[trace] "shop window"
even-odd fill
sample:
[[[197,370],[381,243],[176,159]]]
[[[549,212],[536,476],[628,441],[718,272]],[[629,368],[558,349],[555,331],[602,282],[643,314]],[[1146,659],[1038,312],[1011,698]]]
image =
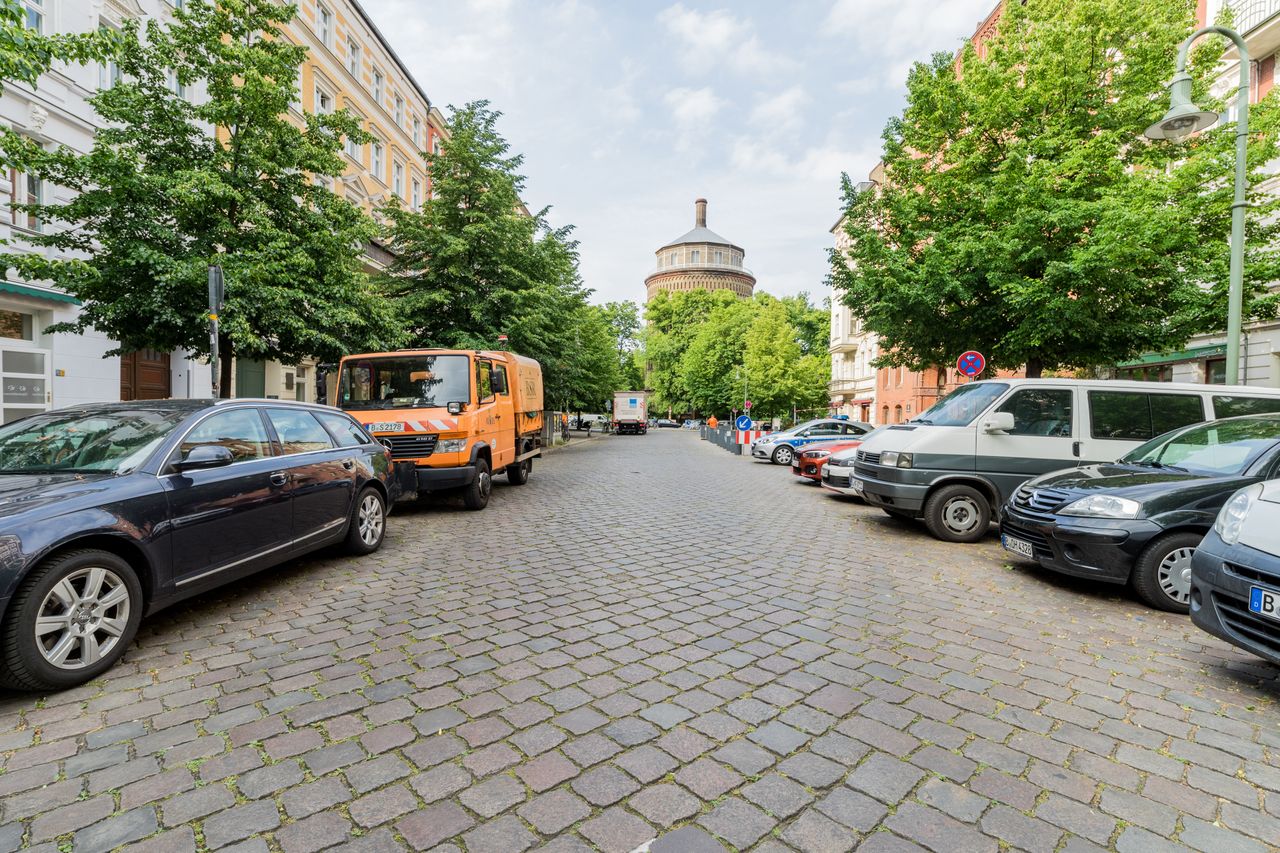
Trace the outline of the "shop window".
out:
[[[1116,378],[1136,381],[1173,382],[1173,364],[1164,364],[1118,369]]]
[[[1226,384],[1226,362],[1225,358],[1206,359],[1204,370],[1205,380],[1206,384]]]
[[[32,341],[34,337],[34,320],[33,315],[16,311],[0,310],[0,337],[18,340]]]

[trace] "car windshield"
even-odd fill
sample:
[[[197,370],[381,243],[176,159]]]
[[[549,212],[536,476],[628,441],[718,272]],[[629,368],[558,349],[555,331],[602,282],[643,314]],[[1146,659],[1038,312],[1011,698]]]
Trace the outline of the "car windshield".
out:
[[[1122,457],[1120,461],[1129,464],[1185,470],[1189,472],[1217,476],[1240,475],[1268,449],[1280,441],[1280,418],[1245,418],[1218,421],[1192,426],[1156,437]]]
[[[339,404],[342,409],[399,409],[445,407],[450,402],[470,403],[470,375],[467,355],[414,355],[354,359],[344,363],[340,379]]]
[[[82,412],[51,412],[30,417],[0,427],[0,474],[63,473],[106,473],[123,474],[137,469],[186,416],[182,412],[146,409],[119,409],[89,414]]]
[[[911,420],[912,423],[944,426],[967,426],[995,400],[1007,390],[1008,386],[1004,383],[986,382],[963,385],[940,400],[918,417]]]

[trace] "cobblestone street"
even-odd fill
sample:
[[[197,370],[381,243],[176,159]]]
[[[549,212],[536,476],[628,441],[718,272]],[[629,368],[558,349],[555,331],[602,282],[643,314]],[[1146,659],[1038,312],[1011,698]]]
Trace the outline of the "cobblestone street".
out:
[[[445,505],[404,509],[392,517],[384,550],[363,560],[321,553],[145,620],[136,646],[106,680],[61,695],[0,697],[0,849],[189,851],[458,850],[504,853],[534,848],[627,853],[653,840],[652,851],[977,851],[1196,850],[1215,853],[1280,850],[1280,736],[1277,671],[1197,631],[1187,618],[1149,611],[1122,589],[1099,589],[1007,562],[994,539],[973,547],[938,544],[918,529],[799,481],[784,470],[731,456],[686,431],[576,441],[538,462],[527,487],[497,486],[491,506],[480,514]]]

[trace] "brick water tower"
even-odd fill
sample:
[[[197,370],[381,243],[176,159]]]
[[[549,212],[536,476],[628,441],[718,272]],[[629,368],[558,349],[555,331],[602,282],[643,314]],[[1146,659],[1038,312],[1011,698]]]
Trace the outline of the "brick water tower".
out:
[[[756,279],[743,265],[744,250],[707,228],[707,200],[700,198],[695,201],[695,227],[656,251],[656,268],[645,280],[647,301],[660,291],[675,292],[695,290],[730,290],[742,299],[751,297]]]

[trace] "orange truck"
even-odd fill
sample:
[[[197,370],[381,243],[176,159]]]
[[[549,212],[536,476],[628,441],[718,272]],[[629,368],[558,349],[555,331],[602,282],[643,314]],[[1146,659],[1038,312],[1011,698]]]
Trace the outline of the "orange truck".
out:
[[[494,474],[503,472],[511,485],[524,485],[530,475],[533,459],[541,455],[543,415],[543,376],[538,361],[509,352],[429,349],[347,355],[339,362],[335,403],[362,423],[374,437],[390,448],[404,495],[447,492],[459,493],[468,509],[481,510],[488,504]]]

